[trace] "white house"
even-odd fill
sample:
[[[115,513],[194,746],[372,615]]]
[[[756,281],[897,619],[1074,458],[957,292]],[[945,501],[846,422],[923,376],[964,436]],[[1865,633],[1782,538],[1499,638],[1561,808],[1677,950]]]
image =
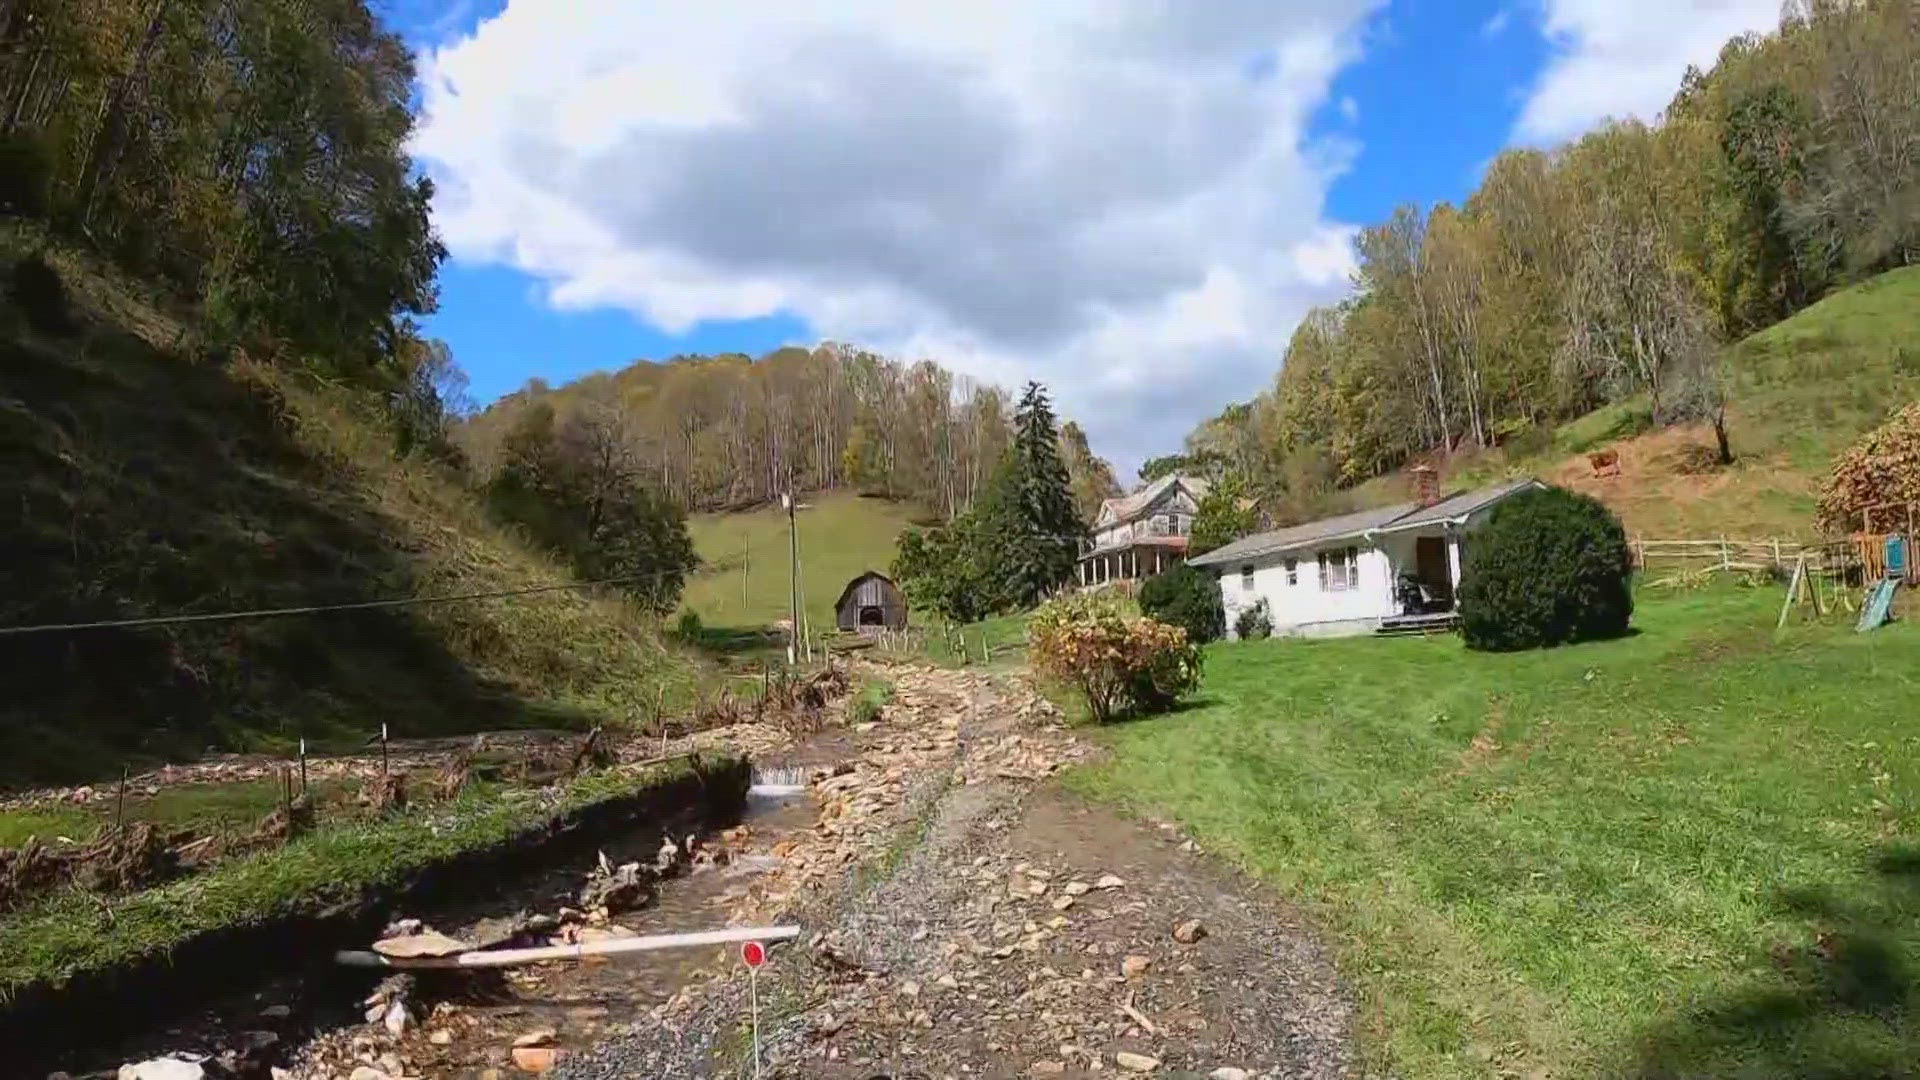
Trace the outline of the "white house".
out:
[[[1084,588],[1147,578],[1181,562],[1185,556],[1193,518],[1209,487],[1204,479],[1167,475],[1126,497],[1104,500],[1094,523],[1092,546],[1079,557],[1078,580]]]
[[[1190,563],[1216,571],[1230,632],[1241,612],[1264,602],[1276,635],[1331,635],[1447,626],[1456,619],[1454,604],[1465,547],[1495,505],[1518,492],[1546,486],[1532,477],[1439,498],[1428,478],[1425,498],[1249,536],[1191,559]]]

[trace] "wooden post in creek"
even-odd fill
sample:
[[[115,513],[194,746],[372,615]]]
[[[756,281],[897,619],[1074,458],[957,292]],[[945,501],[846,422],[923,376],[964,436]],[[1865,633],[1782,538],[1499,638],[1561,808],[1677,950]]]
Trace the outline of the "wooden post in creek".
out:
[[[300,791],[303,796],[308,795],[307,743],[304,737],[299,740],[298,751],[300,786]]]

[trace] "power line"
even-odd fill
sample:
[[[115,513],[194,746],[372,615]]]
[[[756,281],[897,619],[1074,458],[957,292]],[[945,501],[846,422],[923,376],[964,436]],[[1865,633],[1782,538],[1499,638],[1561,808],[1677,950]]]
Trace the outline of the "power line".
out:
[[[429,597],[410,597],[339,604],[143,617],[89,622],[0,627],[0,637],[37,633],[186,624],[412,606],[420,606],[473,600],[503,598],[624,583],[665,576],[663,571],[591,581]]]

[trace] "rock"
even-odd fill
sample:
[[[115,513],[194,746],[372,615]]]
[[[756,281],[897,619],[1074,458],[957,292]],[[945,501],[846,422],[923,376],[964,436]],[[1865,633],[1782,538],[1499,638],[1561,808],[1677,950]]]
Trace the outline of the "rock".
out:
[[[1096,881],[1094,888],[1105,890],[1117,889],[1125,886],[1125,880],[1113,874],[1109,873],[1103,875]]]
[[[1075,897],[1083,895],[1092,890],[1093,886],[1083,881],[1074,880],[1067,883],[1063,888],[1066,895]]]
[[[427,931],[422,933],[386,938],[374,943],[373,950],[380,955],[393,958],[444,957],[470,950],[470,945],[434,931]]]
[[[1121,964],[1121,973],[1128,978],[1137,978],[1143,976],[1151,965],[1150,959],[1144,956],[1136,954],[1130,954],[1124,958]]]
[[[384,1027],[395,1039],[403,1035],[410,1023],[412,1018],[404,1002],[396,1000],[387,1008],[383,1020]]]
[[[1059,1061],[1051,1060],[1041,1060],[1033,1063],[1028,1070],[1029,1076],[1055,1076],[1064,1075],[1066,1068],[1065,1064]]]
[[[391,1080],[389,1074],[379,1069],[369,1066],[358,1066],[349,1075],[349,1080]]]
[[[262,1009],[259,1015],[261,1019],[278,1022],[285,1021],[291,1018],[292,1012],[291,1007],[284,1004],[275,1004]]]
[[[1160,1063],[1157,1059],[1129,1051],[1120,1051],[1115,1054],[1115,1063],[1122,1069],[1133,1072],[1142,1073],[1152,1072],[1158,1068]]]
[[[1063,911],[1073,906],[1076,901],[1074,896],[1069,894],[1057,897],[1050,903],[1055,911]]]
[[[1172,933],[1173,938],[1178,942],[1184,944],[1194,944],[1206,936],[1207,932],[1200,920],[1187,920],[1176,925]]]
[[[1208,1080],[1251,1080],[1251,1074],[1247,1070],[1235,1067],[1223,1067],[1215,1069],[1208,1074]]]
[[[513,1064],[522,1071],[535,1074],[546,1073],[554,1068],[558,1059],[558,1051],[549,1047],[515,1047],[511,1053]]]
[[[515,1038],[512,1044],[513,1048],[532,1048],[549,1046],[556,1038],[556,1032],[550,1028],[532,1030]]]
[[[450,1045],[453,1040],[453,1033],[445,1029],[436,1029],[429,1033],[428,1040],[430,1044],[438,1046]]]
[[[200,1061],[175,1057],[154,1058],[143,1062],[122,1065],[118,1072],[118,1080],[204,1080],[207,1074]]]

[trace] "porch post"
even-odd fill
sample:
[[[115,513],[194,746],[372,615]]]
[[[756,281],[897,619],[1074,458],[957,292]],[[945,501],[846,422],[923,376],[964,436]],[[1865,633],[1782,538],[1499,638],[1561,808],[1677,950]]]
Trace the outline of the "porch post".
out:
[[[1450,583],[1456,596],[1461,578],[1461,563],[1459,549],[1459,537],[1457,529],[1449,526],[1446,537],[1446,546],[1449,568]]]

